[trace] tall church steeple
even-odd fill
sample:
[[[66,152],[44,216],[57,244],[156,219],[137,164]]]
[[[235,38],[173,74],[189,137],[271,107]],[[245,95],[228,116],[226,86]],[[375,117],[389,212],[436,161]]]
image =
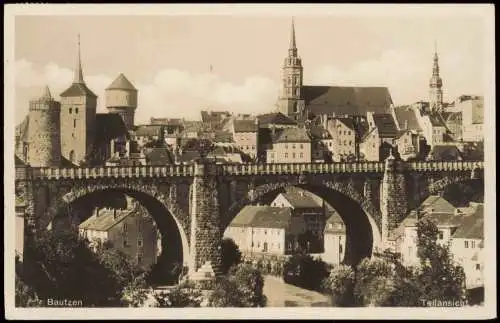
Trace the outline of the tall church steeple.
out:
[[[281,93],[278,100],[278,110],[282,113],[287,115],[298,121],[304,120],[308,116],[304,110],[304,103],[302,97],[303,69],[301,59],[298,54],[296,43],[295,26],[294,20],[292,17],[288,54],[284,61],[282,69],[282,82]]]
[[[82,84],[84,84],[83,74],[82,69],[80,47],[80,34],[78,34],[78,41],[77,60],[76,65],[74,73],[74,79],[73,83]]]
[[[441,112],[443,107],[443,101],[442,80],[439,71],[439,62],[436,42],[434,45],[434,51],[433,64],[432,75],[430,79],[429,86],[429,101],[430,107],[432,111],[437,111]]]

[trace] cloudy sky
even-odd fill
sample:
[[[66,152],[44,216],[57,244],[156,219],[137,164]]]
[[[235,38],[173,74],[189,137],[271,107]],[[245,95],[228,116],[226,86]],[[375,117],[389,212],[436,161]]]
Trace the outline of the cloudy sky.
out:
[[[16,16],[15,21],[15,55],[16,123],[20,122],[27,112],[29,99],[40,94],[46,83],[56,98],[72,82],[77,50],[77,33],[81,35],[81,50],[85,81],[99,97],[98,111],[105,112],[104,90],[119,73],[124,73],[139,90],[139,105],[136,115],[136,123],[145,123],[151,116],[198,118],[200,109],[222,109],[237,112],[263,112],[271,110],[278,94],[282,61],[287,53],[292,15],[282,11],[280,15],[237,15],[112,16]],[[399,15],[379,13],[373,14],[304,15],[294,13],[298,51],[303,60],[305,85],[357,85],[388,86],[395,104],[404,104],[427,98],[435,41],[439,53],[445,100],[451,100],[461,94],[483,94],[484,57],[485,53],[484,18],[465,10],[446,15],[419,10],[414,16],[409,8],[407,14]]]

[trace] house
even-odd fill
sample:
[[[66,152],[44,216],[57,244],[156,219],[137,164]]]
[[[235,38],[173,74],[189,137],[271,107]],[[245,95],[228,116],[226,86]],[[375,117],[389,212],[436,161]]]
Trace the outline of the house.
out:
[[[388,113],[382,114],[381,113],[377,114],[369,112],[367,114],[368,130],[360,141],[360,154],[362,158],[367,161],[381,161],[388,157],[392,148],[396,143],[396,139],[400,136],[400,131],[398,130],[396,122],[392,114]]]
[[[468,216],[464,217],[461,225],[452,236],[450,249],[453,254],[455,259],[464,268],[466,279],[466,288],[469,289],[484,286],[484,277],[483,279],[484,264],[484,207],[482,203],[474,206]]]
[[[312,121],[312,122],[308,130],[312,141],[311,145],[312,153],[312,162],[327,162],[332,161],[332,158],[334,150],[334,141],[330,133],[327,128],[328,116],[323,115]]]
[[[306,231],[306,225],[303,218],[292,216],[293,210],[289,207],[280,207],[264,206],[246,205],[229,225],[224,233],[224,237],[231,238],[238,245],[239,249],[244,255],[263,254],[286,255],[299,251],[299,239]]]
[[[321,257],[323,261],[334,265],[342,263],[344,259],[346,246],[346,228],[344,223],[339,214],[335,212],[326,220],[326,224],[324,230],[324,252]]]
[[[450,132],[450,136],[454,139],[452,140],[458,142],[462,141],[463,137],[463,131],[462,112],[443,112],[442,115],[445,122],[447,128]]]
[[[428,197],[421,203],[421,204],[419,208],[422,212],[427,212],[434,213],[432,212],[447,213],[451,213],[455,212],[456,209],[452,204],[442,197],[438,195],[432,195]]]
[[[330,120],[328,120],[328,130],[332,137],[333,151],[332,160],[336,162],[346,161],[350,158],[356,157],[356,136],[353,118],[345,116],[343,117],[334,117]]]
[[[272,127],[269,133],[266,134],[270,137],[263,139],[271,141],[269,145],[264,140],[264,144],[267,149],[266,152],[266,159],[267,163],[310,163],[312,159],[311,152],[311,139],[305,128],[301,128],[297,127],[293,128],[276,128]]]
[[[260,128],[269,128],[273,127],[278,128],[297,127],[297,122],[293,120],[284,114],[279,112],[275,112],[277,113],[273,113],[265,114],[257,116],[258,122]]]
[[[293,215],[296,216],[303,217],[308,230],[320,240],[322,240],[323,231],[325,224],[325,208],[322,199],[304,190],[293,188],[288,188],[285,192],[281,193],[271,202],[271,206],[276,207],[290,207],[293,211]]]
[[[401,130],[398,137],[396,137],[395,141],[395,145],[399,154],[400,158],[405,161],[411,158],[417,158],[419,154],[419,147],[420,149],[419,140],[419,136],[414,131],[408,130]]]
[[[427,158],[427,160],[452,161],[463,160],[462,154],[458,148],[457,145],[451,144],[444,144],[442,145],[436,145],[432,147]]]
[[[162,140],[164,135],[164,127],[161,125],[140,125],[135,128],[133,135],[133,139],[138,142],[139,147],[143,147],[147,143]]]
[[[250,120],[243,120],[237,119],[233,121],[232,126],[232,130],[233,138],[236,147],[240,149],[244,154],[248,155],[252,159],[257,157],[258,147],[258,119]]]
[[[127,203],[126,209],[108,208],[97,208],[90,217],[79,225],[79,234],[92,242],[97,239],[110,242],[114,248],[119,249],[136,261],[138,265],[146,269],[156,262],[158,254],[158,241],[160,237],[157,231],[154,221],[147,211],[134,200],[130,197],[126,195]]]
[[[484,102],[483,97],[476,97],[469,100],[465,100],[460,103],[460,108],[462,112],[462,121],[463,125],[462,134],[463,141],[470,142],[479,142],[484,141]]]

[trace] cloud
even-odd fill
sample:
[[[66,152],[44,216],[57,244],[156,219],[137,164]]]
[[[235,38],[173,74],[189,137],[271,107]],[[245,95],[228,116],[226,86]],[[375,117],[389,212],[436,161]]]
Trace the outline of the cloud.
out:
[[[215,74],[195,74],[176,69],[165,69],[158,72],[150,82],[140,82],[135,84],[139,92],[138,107],[136,111],[136,123],[147,123],[151,117],[179,117],[200,119],[200,110],[207,109],[226,110],[237,113],[255,113],[268,112],[272,110],[278,93],[278,84],[273,80],[260,76],[251,76],[238,83],[225,81]],[[73,77],[72,70],[51,63],[40,69],[35,68],[34,64],[24,59],[16,61],[16,89],[20,94],[16,96],[16,106],[21,118],[16,118],[18,123],[28,111],[28,102],[32,97],[37,95],[45,85],[49,86],[54,96],[59,99],[58,95],[71,84]],[[106,112],[105,105],[105,88],[113,81],[114,77],[107,75],[84,75],[87,84],[99,97],[98,112]]]
[[[313,85],[381,86],[388,86],[395,104],[408,104],[422,99],[426,100],[428,95],[428,84],[432,71],[432,55],[424,55],[413,51],[398,49],[387,49],[377,58],[358,62],[346,68],[340,68],[334,64],[322,66],[312,71],[309,78],[305,72],[305,83]],[[447,57],[441,57],[439,61],[445,100],[452,100],[459,95],[466,93],[481,94],[482,83],[470,84],[471,75],[481,80],[481,71],[475,70],[473,66],[468,66],[462,62],[468,61],[463,56],[458,54]]]

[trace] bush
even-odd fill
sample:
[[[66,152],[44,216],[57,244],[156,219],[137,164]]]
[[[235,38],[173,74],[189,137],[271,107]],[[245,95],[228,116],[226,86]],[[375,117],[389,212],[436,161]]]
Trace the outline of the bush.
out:
[[[267,299],[263,293],[264,280],[262,274],[255,268],[247,264],[241,264],[232,268],[228,276],[219,278],[215,283],[215,288],[209,299],[209,306],[216,307],[265,307]]]
[[[332,297],[332,302],[334,306],[350,306],[354,305],[353,294],[354,287],[355,283],[355,275],[354,271],[351,266],[343,265],[339,265],[334,267],[327,278],[324,279],[323,286],[324,291],[329,293]]]
[[[202,300],[202,295],[200,289],[192,288],[192,284],[182,284],[173,288],[167,292],[158,292],[153,295],[155,299],[158,307],[200,307]]]
[[[365,258],[358,264],[356,271],[356,281],[354,289],[355,304],[366,306],[371,305],[383,306],[390,298],[394,287],[392,280],[394,272],[390,263],[386,260],[377,258],[371,259]]]
[[[283,276],[285,282],[307,289],[319,291],[322,289],[322,282],[328,275],[328,265],[318,258],[318,260],[314,259],[308,254],[296,254],[289,258],[284,265]]]

